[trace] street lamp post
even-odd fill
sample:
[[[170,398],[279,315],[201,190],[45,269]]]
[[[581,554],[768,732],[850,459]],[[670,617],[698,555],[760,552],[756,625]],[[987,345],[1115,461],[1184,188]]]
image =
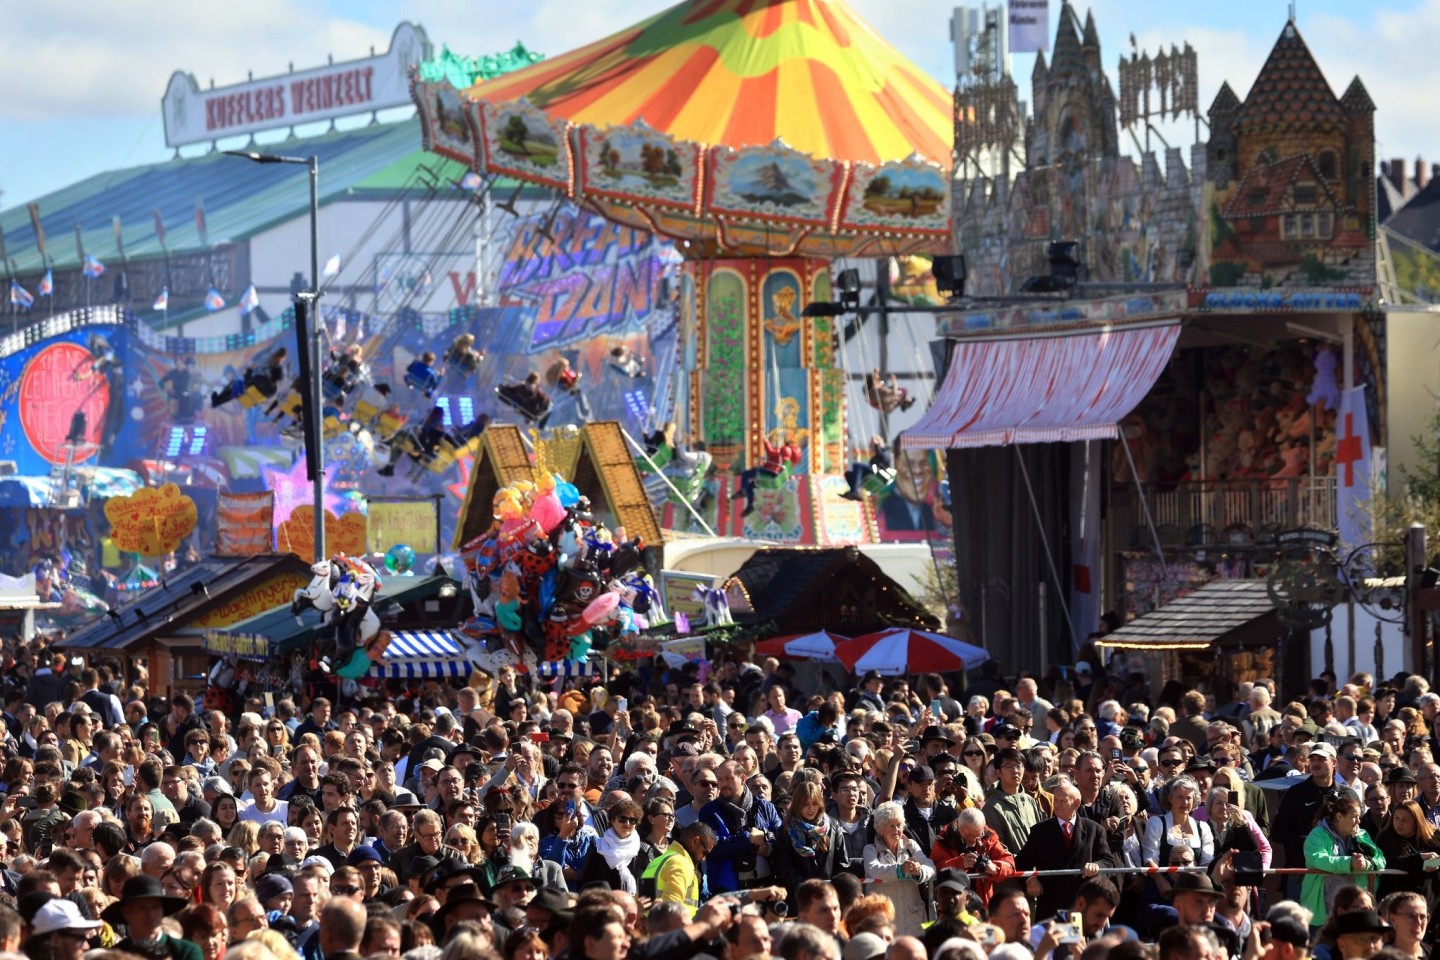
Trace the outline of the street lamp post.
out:
[[[310,199],[310,289],[299,294],[306,308],[297,310],[297,337],[303,347],[307,337],[309,343],[310,375],[304,402],[310,416],[303,417],[308,477],[312,483],[314,518],[314,559],[317,563],[325,557],[325,519],[323,481],[323,342],[319,308],[318,217],[318,156],[295,157],[249,151],[224,151],[229,155],[241,157],[261,164],[278,163],[300,165],[308,167]]]

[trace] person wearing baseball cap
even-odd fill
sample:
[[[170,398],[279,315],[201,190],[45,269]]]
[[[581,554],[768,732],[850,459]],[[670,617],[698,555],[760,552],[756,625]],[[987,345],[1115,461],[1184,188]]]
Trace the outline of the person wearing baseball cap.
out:
[[[87,948],[90,936],[103,925],[101,921],[84,919],[76,905],[68,900],[56,898],[47,902],[38,909],[30,924],[31,934],[23,946],[26,955],[32,957],[46,956],[54,960],[79,960]],[[201,960],[198,948],[191,944],[194,954],[193,960]]]
[[[1272,819],[1272,836],[1279,838],[1285,850],[1285,864],[1302,864],[1306,862],[1303,846],[1318,818],[1322,802],[1335,784],[1336,751],[1329,743],[1320,742],[1311,746],[1308,763],[1309,776],[1284,791],[1278,810]],[[1298,884],[1292,880],[1292,899],[1298,897]]]

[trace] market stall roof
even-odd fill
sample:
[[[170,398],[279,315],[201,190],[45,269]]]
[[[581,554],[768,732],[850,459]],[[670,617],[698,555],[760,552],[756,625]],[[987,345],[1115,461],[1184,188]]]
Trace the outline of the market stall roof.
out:
[[[764,147],[777,139],[816,158],[879,163],[904,159],[914,152],[949,170],[953,137],[953,105],[951,93],[889,44],[841,0],[695,0],[679,4],[600,41],[469,88],[465,93],[476,100],[507,102],[525,98],[554,118],[596,126],[629,125],[643,119],[648,126],[683,140],[732,147]]]
[[[70,634],[58,647],[73,649],[102,649],[129,650],[160,636],[175,636],[190,629],[203,631],[207,627],[229,627],[240,620],[273,607],[282,596],[288,598],[295,588],[308,584],[312,578],[307,564],[294,554],[285,553],[238,558],[210,558],[166,578],[163,585],[146,592]]]
[[[379,663],[373,663],[366,675],[377,678],[439,678],[468,676],[474,668],[458,642],[447,631],[394,631]]]
[[[115,255],[114,222],[120,222],[126,255],[131,259],[209,251],[210,246],[202,241],[195,215],[197,197],[203,201],[208,238],[215,242],[244,240],[281,222],[305,216],[309,203],[307,170],[302,166],[248,164],[216,152],[103,172],[36,199],[43,226],[51,238],[48,265],[59,271],[79,267],[76,245],[53,241],[79,227],[86,249],[107,260]],[[439,166],[435,158],[415,149],[419,127],[414,119],[338,131],[303,140],[303,153],[318,155],[322,171],[319,200],[322,205],[360,193],[381,197],[401,191],[420,192],[426,188],[407,177],[419,165]],[[45,269],[26,205],[18,204],[0,214],[0,221],[16,275],[38,274]],[[164,250],[154,228],[157,216],[167,226]],[[439,172],[445,178],[455,171],[453,167]]]
[[[947,449],[1043,442],[1117,438],[1118,424],[1148,394],[1172,356],[1182,327],[1178,322],[1123,328],[1056,333],[1035,332],[1019,337],[963,339],[955,344],[945,381],[922,420],[904,432],[900,442],[906,449]]]
[[[775,621],[784,632],[823,627],[852,634],[899,624],[927,629],[937,626],[936,620],[874,561],[855,548],[819,548],[785,547],[756,551],[725,583],[726,591],[736,588],[743,598],[738,605],[732,598],[732,609],[739,619],[750,622]],[[843,620],[837,616],[847,583],[865,583],[872,597],[876,618],[872,623],[859,619]]]
[[[320,613],[311,607],[300,613],[300,623],[292,613],[288,604],[283,604],[265,612],[238,622],[225,631],[268,637],[271,653],[284,653],[309,643],[315,636],[320,623]],[[460,584],[448,576],[408,577],[382,576],[382,590],[377,599],[382,611],[381,616],[386,616],[385,609],[393,605],[402,606],[439,597],[443,588],[447,586],[458,592]]]
[[[1218,640],[1264,617],[1277,614],[1265,580],[1220,579],[1214,581],[1153,611],[1144,614],[1117,630],[1096,641],[1097,645],[1118,649],[1145,650],[1205,650]]]

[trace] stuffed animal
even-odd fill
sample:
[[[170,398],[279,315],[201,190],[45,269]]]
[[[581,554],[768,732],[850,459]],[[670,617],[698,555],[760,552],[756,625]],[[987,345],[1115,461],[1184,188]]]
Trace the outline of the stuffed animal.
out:
[[[1314,357],[1315,377],[1310,391],[1305,401],[1312,406],[1318,405],[1332,410],[1338,409],[1340,402],[1340,388],[1337,377],[1338,365],[1339,361],[1335,352],[1326,345],[1322,345],[1317,350]]]

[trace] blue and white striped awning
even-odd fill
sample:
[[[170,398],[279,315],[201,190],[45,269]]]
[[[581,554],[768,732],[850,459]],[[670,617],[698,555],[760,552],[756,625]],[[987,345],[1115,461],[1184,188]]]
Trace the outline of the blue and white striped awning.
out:
[[[367,675],[380,678],[424,679],[468,676],[472,671],[472,665],[460,646],[448,633],[441,631],[394,631],[380,663],[371,665]]]
[[[585,677],[596,675],[598,671],[598,665],[588,661],[580,662],[565,660],[563,661],[540,661],[537,665],[537,673],[542,679]]]

